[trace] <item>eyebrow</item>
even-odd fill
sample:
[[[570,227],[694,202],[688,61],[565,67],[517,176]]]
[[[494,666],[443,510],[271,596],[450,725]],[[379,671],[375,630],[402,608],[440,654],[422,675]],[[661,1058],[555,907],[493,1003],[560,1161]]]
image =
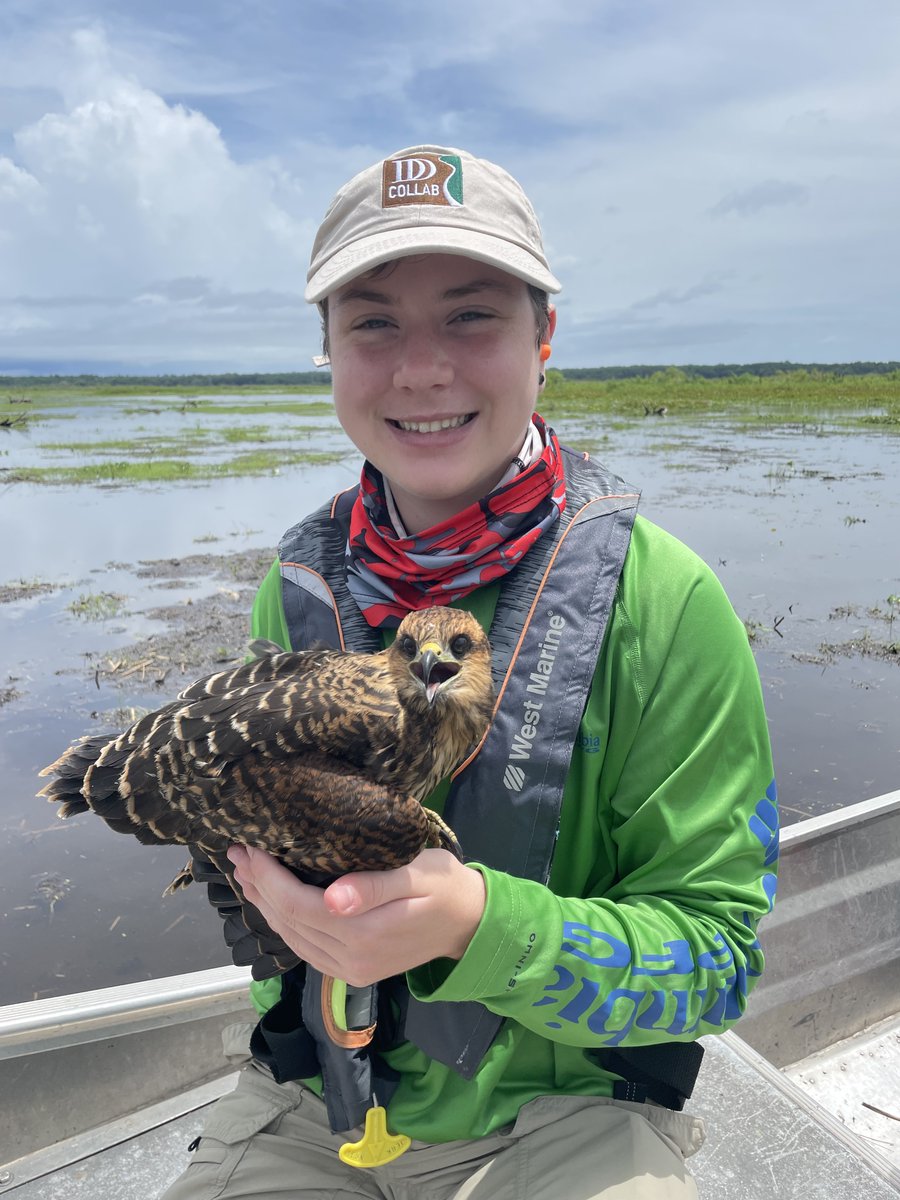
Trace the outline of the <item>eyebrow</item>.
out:
[[[448,289],[442,295],[442,300],[456,300],[487,291],[510,292],[510,286],[503,281],[490,279],[477,279],[465,284]],[[397,298],[387,293],[360,287],[339,293],[335,300],[336,304],[340,306],[357,301],[382,305],[391,305],[397,302]]]
[[[335,303],[340,306],[356,301],[362,301],[377,304],[393,304],[393,298],[384,293],[362,288],[353,288],[338,294],[335,298]]]
[[[447,290],[444,294],[444,299],[455,299],[462,298],[475,293],[493,290],[507,293],[511,290],[509,285],[503,281],[491,279],[478,279],[458,287]]]

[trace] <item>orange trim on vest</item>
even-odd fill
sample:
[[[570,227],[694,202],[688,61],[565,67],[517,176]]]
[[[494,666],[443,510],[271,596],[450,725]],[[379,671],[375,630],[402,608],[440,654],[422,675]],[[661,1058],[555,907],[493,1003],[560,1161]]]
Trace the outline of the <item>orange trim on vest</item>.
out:
[[[333,995],[334,981],[333,977],[322,976],[321,1009],[325,1031],[332,1042],[345,1049],[359,1049],[369,1045],[372,1040],[376,1028],[374,1024],[364,1029],[358,1030],[346,1030],[338,1027],[334,1021],[333,1012]]]
[[[511,676],[527,631],[549,574],[564,542],[575,525],[579,516],[593,504],[611,499],[633,499],[638,493],[627,493],[599,496],[589,501],[578,510],[559,539],[552,555],[547,563],[546,568],[531,605],[523,623],[519,638],[512,653],[507,671],[497,696],[492,717],[498,711],[509,680]],[[479,743],[465,761],[453,773],[450,779],[455,779],[479,754],[490,731],[490,725]]]

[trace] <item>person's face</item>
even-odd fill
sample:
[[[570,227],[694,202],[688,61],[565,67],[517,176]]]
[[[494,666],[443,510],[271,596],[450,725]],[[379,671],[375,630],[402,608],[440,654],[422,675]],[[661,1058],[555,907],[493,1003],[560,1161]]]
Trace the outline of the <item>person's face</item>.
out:
[[[408,531],[417,532],[450,517],[488,493],[497,484],[521,448],[535,404],[540,370],[536,315],[525,282],[494,267],[458,256],[441,254],[399,259],[381,276],[359,276],[328,296],[328,328],[334,399],[339,420],[354,444],[387,478]]]

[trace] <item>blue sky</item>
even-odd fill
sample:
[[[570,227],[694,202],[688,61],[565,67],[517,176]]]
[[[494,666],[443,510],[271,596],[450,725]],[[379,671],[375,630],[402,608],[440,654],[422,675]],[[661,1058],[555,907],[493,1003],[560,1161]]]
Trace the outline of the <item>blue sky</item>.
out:
[[[563,283],[553,365],[899,359],[900,295],[900,8],[880,0],[794,0],[735,6],[703,0],[557,0],[552,11],[507,0],[458,0],[453,6],[406,0],[309,3],[305,0],[125,4],[102,0],[5,0],[0,10],[0,371],[307,370],[318,347],[318,322],[301,298],[311,238],[332,193],[355,171],[401,147],[429,141],[464,148],[502,164],[521,180],[539,212],[551,265]]]

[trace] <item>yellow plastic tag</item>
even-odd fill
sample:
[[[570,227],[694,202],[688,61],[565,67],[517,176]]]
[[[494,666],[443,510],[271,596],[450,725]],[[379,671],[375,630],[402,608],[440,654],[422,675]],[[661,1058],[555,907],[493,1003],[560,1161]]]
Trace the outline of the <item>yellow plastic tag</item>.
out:
[[[380,1106],[374,1106],[367,1111],[363,1138],[357,1143],[347,1143],[339,1149],[339,1159],[346,1164],[362,1168],[369,1168],[385,1165],[401,1156],[410,1147],[411,1139],[403,1134],[390,1134],[387,1129],[385,1109]]]

